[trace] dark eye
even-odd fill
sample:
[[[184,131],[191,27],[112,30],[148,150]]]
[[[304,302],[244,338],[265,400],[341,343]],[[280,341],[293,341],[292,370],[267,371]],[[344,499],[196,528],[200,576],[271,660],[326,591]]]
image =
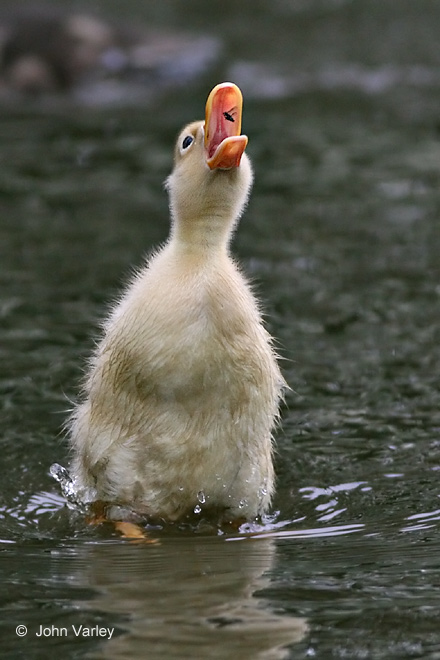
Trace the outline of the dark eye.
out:
[[[193,136],[189,135],[188,135],[183,139],[182,146],[182,150],[185,150],[192,144],[194,140]]]

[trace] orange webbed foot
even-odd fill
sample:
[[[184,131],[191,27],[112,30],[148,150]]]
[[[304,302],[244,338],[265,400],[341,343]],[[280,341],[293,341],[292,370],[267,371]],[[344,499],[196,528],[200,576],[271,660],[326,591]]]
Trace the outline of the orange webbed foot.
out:
[[[90,506],[90,512],[86,519],[88,523],[92,525],[109,524],[113,526],[116,531],[120,533],[122,537],[133,541],[142,542],[150,544],[160,543],[158,539],[149,538],[147,531],[139,524],[128,521],[124,521],[112,520],[107,514],[109,504],[102,501],[95,501]]]

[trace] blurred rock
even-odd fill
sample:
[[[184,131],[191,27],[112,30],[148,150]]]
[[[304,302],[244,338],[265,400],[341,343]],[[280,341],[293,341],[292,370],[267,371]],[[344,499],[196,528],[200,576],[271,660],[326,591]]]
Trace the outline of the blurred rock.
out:
[[[81,13],[66,13],[46,8],[37,8],[27,11],[15,11],[0,17],[0,93],[3,98],[57,94],[68,94],[78,101],[91,104],[121,103],[142,98],[149,98],[161,89],[186,83],[201,75],[218,60],[221,48],[219,40],[211,36],[168,32],[128,25],[119,26],[101,18]]]

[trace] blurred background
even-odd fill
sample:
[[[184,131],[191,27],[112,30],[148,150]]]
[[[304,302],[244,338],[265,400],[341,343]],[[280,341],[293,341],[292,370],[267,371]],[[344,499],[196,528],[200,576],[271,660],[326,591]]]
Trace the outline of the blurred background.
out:
[[[167,657],[194,657],[200,626],[218,626],[201,654],[207,657],[255,657],[255,626],[266,632],[268,652],[294,658],[438,658],[440,653],[438,618],[440,522],[439,362],[440,228],[440,4],[434,0],[252,0],[232,2],[110,0],[21,2],[0,7],[0,530],[4,594],[1,598],[6,657],[39,657],[43,646],[74,658],[95,648],[96,641],[16,639],[15,624],[25,623],[35,631],[44,609],[47,623],[91,621],[120,625],[120,647],[106,649],[109,657]],[[93,529],[67,511],[48,472],[51,462],[68,463],[67,445],[61,430],[105,310],[131,272],[168,234],[168,206],[162,182],[171,170],[174,139],[183,124],[202,117],[209,89],[225,79],[238,83],[244,94],[243,132],[247,134],[256,177],[250,204],[236,235],[233,250],[260,292],[270,331],[278,338],[284,374],[292,389],[287,396],[277,440],[278,485],[272,521],[253,532],[240,551],[231,549],[235,539],[173,529],[157,531],[161,543],[154,552],[125,545],[109,529]],[[184,593],[189,579],[199,607],[188,612],[175,593]],[[226,584],[210,583],[219,600],[209,597],[205,575],[229,575]],[[238,611],[235,621],[218,618],[220,601]],[[101,565],[122,566],[123,585]],[[161,588],[165,593],[159,620],[153,617]],[[157,591],[148,592],[150,566],[154,566]],[[168,645],[156,648],[154,638],[166,639]]]

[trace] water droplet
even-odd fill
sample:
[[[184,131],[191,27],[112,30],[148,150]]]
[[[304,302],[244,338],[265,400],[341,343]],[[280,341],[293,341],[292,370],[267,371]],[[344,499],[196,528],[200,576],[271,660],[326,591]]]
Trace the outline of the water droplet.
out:
[[[50,466],[50,474],[56,481],[60,483],[62,493],[67,500],[71,501],[75,501],[76,490],[74,481],[71,477],[67,469],[60,465],[56,463]]]
[[[71,476],[68,470],[55,462],[50,468],[50,474],[60,485],[62,494],[65,498],[68,505],[72,505],[81,507],[91,502],[96,500],[96,492],[94,489],[90,488],[79,487],[76,478]]]
[[[247,507],[247,500],[245,499],[241,499],[239,502],[238,507],[241,509],[245,507],[246,505]]]
[[[275,510],[274,512],[270,513],[262,514],[261,516],[261,520],[263,524],[264,525],[269,525],[275,523],[276,523],[277,519],[280,514],[280,510]]]
[[[195,514],[200,514],[202,509],[201,509],[200,505],[196,505],[193,510]]]
[[[185,491],[184,490],[184,488],[185,487],[181,486],[177,489],[181,492]]]
[[[68,472],[64,467],[57,463],[53,463],[50,468],[50,474],[55,480],[59,482],[67,481],[71,478]]]
[[[204,503],[206,502],[206,497],[204,492],[203,491],[199,491],[197,494],[197,498],[199,502],[203,504]]]

